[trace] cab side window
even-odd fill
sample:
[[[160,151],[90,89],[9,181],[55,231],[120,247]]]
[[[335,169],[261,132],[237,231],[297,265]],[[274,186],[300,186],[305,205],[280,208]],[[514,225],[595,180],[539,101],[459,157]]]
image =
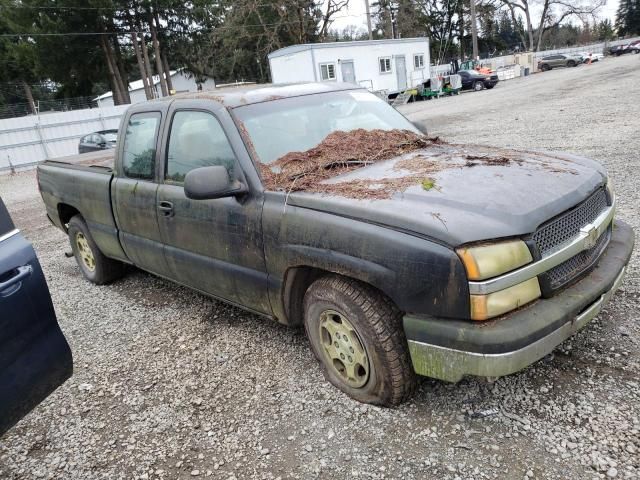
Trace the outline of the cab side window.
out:
[[[232,178],[235,161],[235,156],[223,129],[216,118],[210,113],[198,111],[179,111],[174,114],[171,126],[165,172],[165,179],[172,182],[182,183],[186,175],[190,170],[201,167],[222,165],[226,168]]]
[[[154,176],[154,171],[156,148],[156,138],[161,116],[159,112],[143,112],[145,113],[134,114],[130,117],[126,128],[124,140],[122,163],[124,173],[127,177],[148,180],[152,180]]]

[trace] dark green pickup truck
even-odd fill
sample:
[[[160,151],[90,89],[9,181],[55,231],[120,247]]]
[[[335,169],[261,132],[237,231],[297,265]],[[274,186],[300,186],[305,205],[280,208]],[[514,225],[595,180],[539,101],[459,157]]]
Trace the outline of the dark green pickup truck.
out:
[[[279,86],[182,95],[131,106],[122,120],[115,158],[91,154],[42,163],[38,169],[39,186],[51,221],[68,234],[79,268],[90,281],[102,284],[120,277],[126,263],[289,325],[304,325],[312,347],[329,381],[359,401],[388,405],[399,404],[412,393],[417,374],[455,382],[467,375],[494,377],[514,373],[541,358],[595,317],[620,284],[633,247],[634,235],[628,224],[614,219],[615,196],[601,164],[569,155],[450,144],[423,135],[399,113],[367,91],[337,83]]]

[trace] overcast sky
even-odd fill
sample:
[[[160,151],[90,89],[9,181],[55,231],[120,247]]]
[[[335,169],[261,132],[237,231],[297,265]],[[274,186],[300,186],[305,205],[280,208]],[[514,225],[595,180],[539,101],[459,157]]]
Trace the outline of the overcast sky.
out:
[[[366,30],[366,13],[364,0],[350,0],[348,8],[337,14],[335,22],[333,24],[333,28],[340,30],[350,25],[360,27]],[[607,0],[607,4],[601,9],[600,18],[608,18],[613,22],[615,19],[615,14],[620,0]],[[370,0],[370,4],[375,2],[375,0]]]

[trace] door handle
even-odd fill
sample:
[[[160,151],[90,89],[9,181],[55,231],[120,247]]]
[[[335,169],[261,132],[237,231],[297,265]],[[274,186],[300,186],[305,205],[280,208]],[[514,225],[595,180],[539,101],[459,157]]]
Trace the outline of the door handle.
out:
[[[12,294],[19,289],[19,285],[16,285],[32,273],[33,269],[30,265],[26,265],[17,268],[11,271],[12,275],[9,279],[3,282],[0,282],[0,295],[7,296]]]
[[[160,201],[158,205],[158,209],[165,217],[169,217],[173,216],[173,206],[172,202],[166,201]]]

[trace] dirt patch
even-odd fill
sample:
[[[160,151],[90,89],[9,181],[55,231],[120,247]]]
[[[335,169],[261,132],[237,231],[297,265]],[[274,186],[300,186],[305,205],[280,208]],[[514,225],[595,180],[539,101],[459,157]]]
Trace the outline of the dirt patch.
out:
[[[323,184],[322,181],[374,163],[442,143],[438,138],[429,138],[407,130],[370,130],[359,129],[348,132],[337,131],[330,134],[317,146],[304,152],[290,152],[269,165],[259,164],[265,186],[268,190],[305,191],[333,194],[357,198],[388,198],[395,192],[424,180],[423,176],[417,179],[416,171],[423,171],[425,166],[424,162],[420,166],[414,165],[413,174],[407,177],[378,179],[357,180],[335,184]]]
[[[472,155],[468,154],[463,157],[468,161],[465,164],[466,167],[473,167],[478,165],[501,166],[505,166],[510,164],[514,159],[508,157],[502,156],[488,156]],[[522,164],[522,160],[516,160],[518,164]]]

